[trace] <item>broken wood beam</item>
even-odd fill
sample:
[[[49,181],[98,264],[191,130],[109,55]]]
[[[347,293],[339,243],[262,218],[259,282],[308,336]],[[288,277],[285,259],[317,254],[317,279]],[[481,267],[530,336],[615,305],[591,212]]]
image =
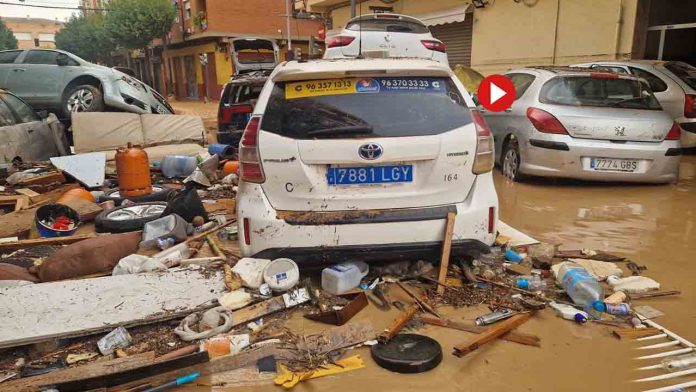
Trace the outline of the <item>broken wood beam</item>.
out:
[[[617,329],[612,332],[614,336],[621,340],[627,340],[650,336],[659,334],[664,332],[656,328],[627,328]]]
[[[306,289],[302,288],[288,292],[280,296],[277,296],[259,303],[252,305],[233,311],[231,315],[233,323],[232,327],[248,323],[275,312],[296,306],[309,300],[309,295]]]
[[[642,299],[662,297],[666,296],[679,295],[682,293],[676,290],[671,291],[655,291],[651,292],[639,293],[628,294],[628,297],[633,300],[636,299]]]
[[[45,173],[38,176],[27,179],[20,182],[21,185],[25,186],[38,185],[42,185],[59,182],[64,183],[67,181],[62,173],[58,171],[50,171],[52,172]]]
[[[396,281],[396,284],[407,294],[416,301],[416,303],[426,311],[434,315],[439,318],[441,317],[430,305],[413,292],[413,291],[400,281]]]
[[[35,246],[46,245],[66,245],[81,241],[86,239],[93,238],[97,236],[94,232],[89,234],[77,235],[64,237],[46,238],[42,238],[25,240],[13,241],[15,242],[0,243],[0,252],[8,252]]]
[[[387,342],[393,338],[415,314],[419,310],[419,306],[416,302],[407,308],[402,312],[399,315],[390,325],[389,327],[378,336],[378,340],[383,343]]]
[[[507,333],[528,321],[532,317],[532,313],[524,313],[519,314],[495,324],[479,335],[467,341],[455,346],[453,354],[458,357],[462,357],[469,353]]]
[[[448,270],[451,250],[452,238],[456,216],[456,212],[449,212],[447,215],[445,231],[441,256],[438,278],[438,282],[445,284]],[[439,285],[436,290],[439,295],[443,295],[445,290],[445,286]]]
[[[478,334],[486,332],[491,327],[483,327],[445,319],[422,317],[421,320],[426,324],[449,328],[463,331]],[[501,336],[500,339],[525,345],[540,347],[540,338],[535,335],[528,334],[511,331]]]

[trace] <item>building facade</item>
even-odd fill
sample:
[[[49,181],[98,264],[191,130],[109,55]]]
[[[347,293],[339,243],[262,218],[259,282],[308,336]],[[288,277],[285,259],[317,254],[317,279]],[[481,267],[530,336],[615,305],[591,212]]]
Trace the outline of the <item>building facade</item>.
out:
[[[27,49],[39,47],[42,48],[55,48],[55,34],[63,28],[63,23],[56,20],[33,18],[24,18],[2,17],[5,24],[13,33],[18,42],[19,49]]]
[[[392,12],[410,15],[423,20],[430,28],[434,36],[446,44],[452,65],[458,63],[470,66],[484,74],[500,73],[512,68],[535,65],[562,65],[599,60],[620,59],[656,59],[693,61],[696,54],[696,1],[666,0],[476,0],[478,7],[468,0],[357,0],[356,13]],[[325,18],[330,21],[327,36],[336,35],[350,18],[351,10],[347,0],[308,0],[309,11],[322,13]]]
[[[161,85],[161,90],[180,99],[218,99],[223,86],[234,72],[231,54],[230,41],[235,38],[248,37],[268,38],[275,41],[281,48],[281,54],[287,45],[287,17],[285,0],[173,0],[173,6],[177,8],[178,17],[168,36],[166,45],[162,42],[155,43],[152,48],[154,60],[152,65],[154,74],[162,79],[152,84],[156,86]],[[302,47],[306,54],[310,39],[316,35],[322,23],[316,20],[296,18],[291,8],[290,17],[290,33],[293,48]]]
[[[103,12],[108,4],[108,0],[80,0],[80,7],[83,13]]]

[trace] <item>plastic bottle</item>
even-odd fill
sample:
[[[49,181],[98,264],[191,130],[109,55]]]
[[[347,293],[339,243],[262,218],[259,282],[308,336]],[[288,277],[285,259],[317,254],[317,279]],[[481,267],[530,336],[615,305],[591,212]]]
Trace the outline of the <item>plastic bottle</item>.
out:
[[[564,304],[560,304],[553,301],[549,303],[550,307],[556,311],[557,315],[564,319],[569,320],[575,321],[578,323],[585,323],[588,319],[589,315],[586,313],[577,309],[572,306]]]
[[[339,295],[358,286],[362,278],[367,275],[369,271],[369,267],[366,263],[360,262],[349,262],[331,266],[322,270],[322,288],[326,291],[335,295]]]
[[[176,239],[170,237],[168,238],[159,238],[155,241],[157,242],[157,246],[160,250],[164,250],[169,248],[176,244]]]
[[[523,257],[517,253],[510,249],[507,249],[504,255],[506,260],[507,260],[513,263],[520,263],[523,259]]]
[[[592,306],[596,311],[618,316],[627,316],[631,314],[631,310],[629,305],[625,303],[614,304],[601,301],[594,301]]]
[[[185,177],[193,173],[197,166],[197,161],[196,157],[181,155],[166,155],[161,162],[161,171],[165,177],[169,178],[180,177]]]
[[[519,277],[516,281],[517,286],[521,289],[535,292],[541,290],[545,289],[547,286],[545,281],[540,277],[535,275],[531,275],[529,276],[525,276]]]
[[[604,297],[603,290],[598,281],[589,274],[583,267],[576,263],[570,262],[565,262],[560,264],[556,275],[557,283],[562,286],[575,304],[580,306],[586,310],[590,309],[594,301],[602,301]]]

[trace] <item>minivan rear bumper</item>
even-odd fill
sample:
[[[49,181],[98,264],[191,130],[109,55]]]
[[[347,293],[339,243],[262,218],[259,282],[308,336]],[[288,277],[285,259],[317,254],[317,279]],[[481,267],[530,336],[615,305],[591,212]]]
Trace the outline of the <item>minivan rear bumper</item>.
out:
[[[334,217],[326,221],[318,221],[290,219],[286,211],[277,211],[271,206],[259,185],[244,182],[240,182],[237,200],[237,213],[240,249],[243,256],[270,258],[285,256],[297,261],[312,263],[337,262],[357,258],[369,261],[415,259],[438,259],[444,235],[447,211],[457,211],[453,235],[453,255],[458,255],[485,253],[495,240],[498,215],[498,201],[491,172],[478,175],[465,201],[453,205],[411,209],[393,209],[397,214],[374,215],[374,211],[363,211],[365,217],[374,216],[374,220],[359,218],[355,211],[346,211],[346,222],[335,221]],[[292,218],[315,215],[322,212],[296,212]],[[489,228],[489,212],[493,208],[493,225]],[[411,212],[416,212],[410,219],[403,219]],[[425,210],[432,214],[426,217],[421,213]],[[250,229],[245,233],[245,218]]]

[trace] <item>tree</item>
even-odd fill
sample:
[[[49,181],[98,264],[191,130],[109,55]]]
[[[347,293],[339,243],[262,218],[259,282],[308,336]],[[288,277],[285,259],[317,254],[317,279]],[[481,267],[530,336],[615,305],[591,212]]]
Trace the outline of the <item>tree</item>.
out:
[[[4,22],[0,18],[0,50],[14,49],[18,49],[18,42],[11,30],[6,26]]]
[[[109,2],[108,11],[105,18],[105,28],[110,37],[114,39],[117,44],[127,49],[145,49],[147,68],[147,73],[151,74],[149,54],[147,50],[148,44],[157,38],[163,38],[170,30],[175,20],[177,13],[170,0],[113,0]],[[154,79],[150,76],[150,80]]]
[[[56,46],[60,49],[68,51],[89,61],[97,63],[107,64],[111,64],[111,52],[115,49],[115,45],[113,41],[106,32],[104,25],[104,17],[99,13],[90,13],[90,14],[79,16],[73,16],[56,35]]]

